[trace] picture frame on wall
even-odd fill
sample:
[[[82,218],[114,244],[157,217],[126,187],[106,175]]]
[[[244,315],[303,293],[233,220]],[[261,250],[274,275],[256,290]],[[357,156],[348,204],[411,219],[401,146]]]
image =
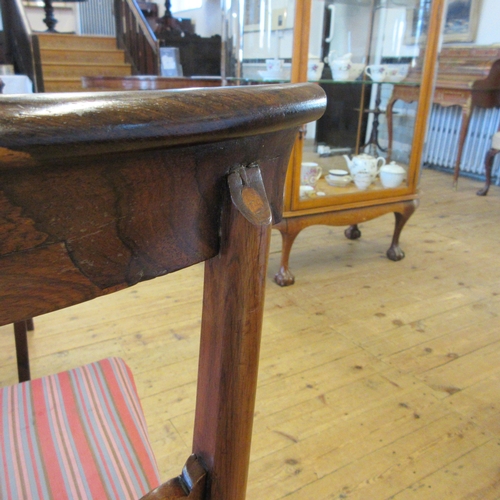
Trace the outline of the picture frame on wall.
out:
[[[244,31],[246,32],[259,31],[260,27],[261,19],[261,4],[260,0],[246,0],[244,3]]]
[[[451,43],[474,42],[476,38],[480,11],[482,0],[448,0],[447,2],[445,18],[443,30],[443,43]],[[407,9],[407,26],[405,38],[405,43],[410,44],[421,43],[425,41],[432,0],[416,0],[414,7]]]

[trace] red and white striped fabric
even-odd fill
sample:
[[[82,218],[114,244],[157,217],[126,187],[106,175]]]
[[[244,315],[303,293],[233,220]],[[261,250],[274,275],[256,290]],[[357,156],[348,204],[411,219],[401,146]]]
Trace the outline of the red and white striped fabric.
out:
[[[130,499],[136,500],[159,484],[158,470],[148,439],[144,417],[130,370],[120,358],[109,358],[98,362],[55,375],[0,389],[0,500]]]

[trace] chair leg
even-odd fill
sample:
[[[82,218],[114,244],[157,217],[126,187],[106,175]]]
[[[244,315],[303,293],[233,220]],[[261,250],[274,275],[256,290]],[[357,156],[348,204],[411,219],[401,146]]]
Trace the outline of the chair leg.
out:
[[[15,339],[18,374],[19,382],[24,382],[30,380],[30,373],[29,358],[28,345],[27,330],[31,331],[34,327],[32,318],[28,320],[14,323],[14,333]]]
[[[267,262],[271,229],[270,225],[254,225],[229,201],[223,213],[224,218],[220,254],[205,263],[205,277],[197,399],[193,448],[194,453],[208,469],[208,498],[216,500],[244,500],[250,454],[250,447],[256,388]],[[248,190],[254,187],[251,183],[243,187]],[[258,207],[264,204],[256,202],[252,204]],[[256,196],[246,196],[253,201]],[[232,198],[236,198],[231,190]]]

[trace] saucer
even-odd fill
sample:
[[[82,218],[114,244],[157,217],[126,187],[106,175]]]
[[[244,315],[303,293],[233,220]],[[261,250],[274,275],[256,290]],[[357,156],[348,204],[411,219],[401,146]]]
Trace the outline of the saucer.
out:
[[[328,184],[335,187],[345,187],[351,183],[352,179],[349,175],[337,176],[339,175],[326,175],[325,178]]]
[[[270,70],[266,71],[258,71],[259,74],[264,81],[284,80],[285,78],[285,74],[283,70]]]
[[[330,169],[328,173],[332,175],[330,176],[338,177],[342,177],[348,175],[348,172],[344,170],[340,169]]]

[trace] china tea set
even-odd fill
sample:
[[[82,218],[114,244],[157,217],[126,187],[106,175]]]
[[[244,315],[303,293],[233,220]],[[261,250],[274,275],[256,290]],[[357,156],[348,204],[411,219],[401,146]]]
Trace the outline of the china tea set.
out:
[[[375,180],[378,175],[381,183],[384,188],[395,188],[401,185],[406,176],[406,170],[395,162],[386,163],[384,158],[380,157],[377,158],[364,153],[362,154],[353,156],[351,160],[348,155],[343,155],[347,165],[348,171],[341,169],[331,169],[325,179],[328,184],[335,187],[347,187],[352,181],[359,190],[366,190]],[[314,193],[316,184],[322,175],[322,169],[317,163],[311,162],[303,162],[301,172],[301,186],[300,195],[303,196]]]
[[[345,55],[336,58],[336,51],[331,51],[328,55],[327,59],[332,72],[332,78],[336,81],[354,81],[361,75],[365,66],[363,63],[356,63],[352,62],[352,53],[343,54]]]
[[[328,54],[327,59],[331,69],[333,81],[355,81],[363,72],[375,82],[388,82],[397,83],[405,79],[408,74],[409,68],[409,64],[374,64],[366,66],[362,63],[356,63],[352,62],[352,54],[348,53],[337,58],[335,49]]]
[[[343,181],[345,186],[352,179],[359,190],[366,190],[375,180],[378,175],[381,183],[384,188],[396,188],[402,183],[406,175],[406,170],[395,162],[386,163],[383,157],[374,157],[364,153],[362,154],[353,156],[351,160],[348,155],[343,155],[349,171],[349,176],[344,170],[336,170],[330,171],[326,179],[329,184],[340,186]],[[344,180],[339,182],[339,177]]]

